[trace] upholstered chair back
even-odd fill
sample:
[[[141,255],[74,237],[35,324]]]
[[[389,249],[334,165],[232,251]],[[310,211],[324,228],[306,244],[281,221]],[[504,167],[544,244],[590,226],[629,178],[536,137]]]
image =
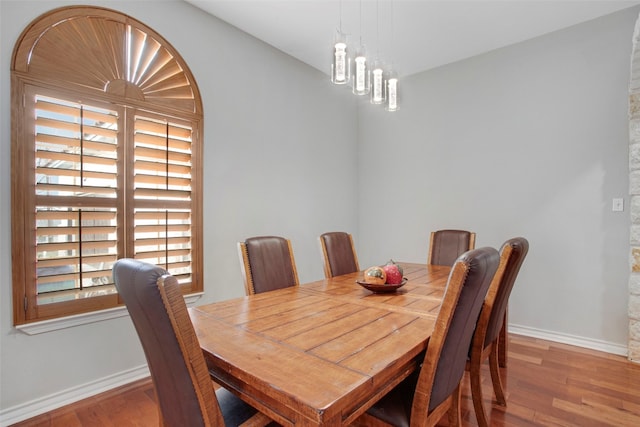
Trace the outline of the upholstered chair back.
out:
[[[353,241],[352,235],[345,232],[329,232],[322,234],[319,238],[324,261],[324,267],[325,277],[328,278],[359,271],[359,265]]]
[[[427,264],[452,266],[458,256],[467,251],[475,248],[475,233],[464,230],[439,230],[431,233],[430,238],[428,260]]]
[[[167,427],[190,426],[223,426],[224,422],[207,368],[177,280],[162,268],[133,259],[120,259],[113,265],[113,275],[116,287],[128,310],[143,348],[156,392],[163,425]]]
[[[498,287],[497,292],[489,320],[485,340],[485,347],[496,340],[503,326],[503,321],[507,308],[510,295],[521,267],[529,249],[529,241],[521,236],[507,240],[501,247],[501,253],[505,251],[510,246],[511,254],[507,262],[501,282]]]
[[[490,284],[499,264],[499,252],[493,248],[486,247],[469,251],[458,257],[454,264],[449,281],[456,281],[459,274],[464,276],[459,292],[460,293],[450,318],[449,328],[436,328],[431,339],[436,341],[443,340],[440,353],[437,358],[436,366],[432,386],[418,382],[418,387],[431,387],[431,397],[429,403],[429,412],[450,396],[458,386],[464,374],[469,350],[475,329],[477,320]],[[456,298],[448,289],[443,302],[443,307],[448,303],[447,299]],[[435,355],[430,354],[431,346],[430,342],[425,359],[435,360]],[[447,315],[446,311],[443,316]]]
[[[245,283],[245,290],[247,295],[251,295],[292,286],[299,286],[299,281],[290,241],[284,238],[276,236],[258,236],[249,238],[239,244],[239,249]]]

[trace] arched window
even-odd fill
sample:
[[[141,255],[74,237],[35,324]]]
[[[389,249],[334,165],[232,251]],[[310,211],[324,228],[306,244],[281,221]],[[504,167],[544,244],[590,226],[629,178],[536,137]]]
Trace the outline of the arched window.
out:
[[[120,304],[110,273],[115,259],[126,257],[137,258],[163,267],[179,278],[185,294],[202,291],[202,107],[198,88],[190,71],[176,50],[156,32],[133,18],[110,9],[82,6],[56,9],[37,18],[24,31],[16,43],[11,64],[12,104],[12,263],[15,325],[114,307]]]

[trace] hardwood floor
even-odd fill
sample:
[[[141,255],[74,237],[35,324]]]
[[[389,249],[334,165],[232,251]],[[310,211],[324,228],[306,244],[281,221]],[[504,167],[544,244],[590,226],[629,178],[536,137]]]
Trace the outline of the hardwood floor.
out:
[[[505,388],[508,407],[491,404],[493,396],[488,368],[486,362],[483,371],[483,389],[486,409],[492,426],[608,426],[625,427],[640,426],[640,364],[631,363],[623,357],[581,348],[512,334],[510,337],[508,367],[501,370]],[[76,426],[116,427],[137,426],[158,426],[158,417],[153,388],[150,380],[142,380],[16,424],[17,427]],[[465,376],[463,391],[463,427],[477,426],[470,396],[469,380]]]

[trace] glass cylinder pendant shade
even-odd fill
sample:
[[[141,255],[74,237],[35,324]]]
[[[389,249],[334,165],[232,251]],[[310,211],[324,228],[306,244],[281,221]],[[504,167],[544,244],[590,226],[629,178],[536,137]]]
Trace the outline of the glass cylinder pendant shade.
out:
[[[392,112],[397,111],[399,107],[398,102],[398,80],[397,73],[392,70],[389,74],[387,81],[387,102],[385,108],[388,111]]]
[[[354,64],[352,76],[352,83],[353,93],[357,95],[365,95],[370,93],[370,75],[369,64],[366,57],[364,46],[361,45],[356,52],[354,60]]]
[[[371,96],[370,101],[373,104],[382,104],[385,102],[386,94],[386,85],[382,65],[379,61],[375,61],[372,68],[371,75],[371,88],[370,92]]]
[[[350,68],[350,60],[347,45],[346,35],[338,31],[335,38],[333,50],[331,69],[331,81],[335,84],[346,84],[349,80],[351,71]]]

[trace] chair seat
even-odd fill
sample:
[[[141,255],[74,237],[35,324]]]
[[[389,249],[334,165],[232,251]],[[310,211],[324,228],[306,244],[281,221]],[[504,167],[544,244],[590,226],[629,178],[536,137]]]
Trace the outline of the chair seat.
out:
[[[216,396],[225,422],[225,426],[239,426],[243,423],[248,420],[258,412],[257,410],[248,404],[226,389],[221,387],[216,390]]]
[[[368,414],[392,426],[399,427],[409,427],[414,394],[416,387],[418,376],[418,371],[415,372],[389,392],[367,411]]]

